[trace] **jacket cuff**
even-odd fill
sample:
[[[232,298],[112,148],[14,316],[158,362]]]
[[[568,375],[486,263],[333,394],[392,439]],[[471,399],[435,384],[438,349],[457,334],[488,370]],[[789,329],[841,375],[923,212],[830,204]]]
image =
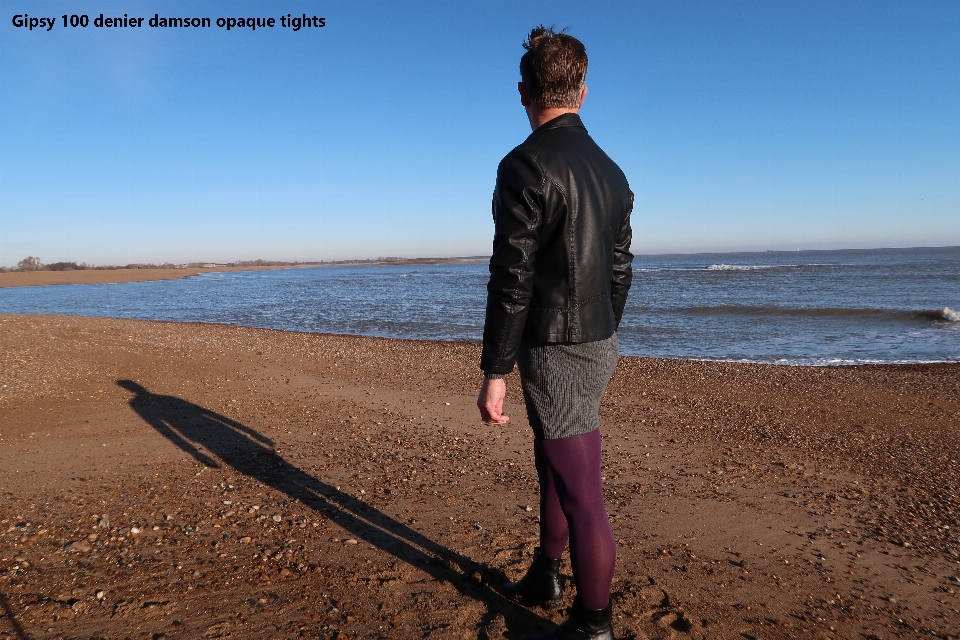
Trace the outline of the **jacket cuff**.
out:
[[[504,374],[496,373],[485,373],[485,379],[502,379],[506,376]]]

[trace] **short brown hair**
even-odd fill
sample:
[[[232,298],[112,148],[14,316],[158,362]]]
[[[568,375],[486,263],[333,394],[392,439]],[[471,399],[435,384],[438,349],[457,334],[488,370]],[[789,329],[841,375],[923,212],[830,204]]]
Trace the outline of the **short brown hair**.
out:
[[[526,50],[520,61],[521,78],[529,93],[531,99],[542,108],[578,108],[580,104],[580,94],[586,78],[588,62],[584,45],[577,39],[563,32],[556,33],[552,27],[548,28],[541,25],[533,28],[523,46]]]

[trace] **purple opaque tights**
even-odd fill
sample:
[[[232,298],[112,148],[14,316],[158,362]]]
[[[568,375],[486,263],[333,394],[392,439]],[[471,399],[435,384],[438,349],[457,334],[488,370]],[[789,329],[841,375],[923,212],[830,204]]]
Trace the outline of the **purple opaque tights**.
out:
[[[569,537],[574,580],[582,605],[589,609],[601,609],[607,607],[609,600],[616,556],[615,541],[604,502],[601,473],[601,431],[597,429],[587,434],[557,439],[534,438],[535,459],[540,485],[540,514],[541,550],[548,558],[557,559],[561,557]]]

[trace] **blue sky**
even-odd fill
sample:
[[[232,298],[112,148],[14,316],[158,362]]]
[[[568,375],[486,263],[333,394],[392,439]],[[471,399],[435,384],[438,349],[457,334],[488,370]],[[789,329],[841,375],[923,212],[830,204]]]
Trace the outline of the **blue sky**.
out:
[[[581,115],[594,138],[622,166],[637,196],[634,249],[639,253],[960,244],[960,2],[679,1],[615,2],[412,2],[374,1],[206,2],[136,1],[4,2],[0,29],[0,265],[10,266],[26,256],[97,263],[264,259],[300,260],[489,254],[492,229],[489,206],[497,162],[530,132],[516,93],[521,42],[530,28],[540,22],[566,28],[588,46],[590,92]],[[95,16],[280,17],[282,13],[324,16],[323,29],[150,29],[94,28]],[[16,28],[10,22],[16,13],[58,18],[50,32]],[[63,28],[60,14],[88,14],[88,28]]]

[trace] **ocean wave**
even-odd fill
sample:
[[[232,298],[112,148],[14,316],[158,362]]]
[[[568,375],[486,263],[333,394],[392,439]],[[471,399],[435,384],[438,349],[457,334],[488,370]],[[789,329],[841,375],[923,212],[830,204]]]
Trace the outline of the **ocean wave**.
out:
[[[709,271],[749,271],[758,270],[781,269],[789,269],[811,267],[836,266],[843,266],[820,263],[790,264],[774,265],[748,265],[722,264],[712,264],[705,269]]]
[[[763,270],[787,267],[795,267],[801,265],[742,265],[720,264],[713,264],[706,268],[711,271],[744,271]]]
[[[946,320],[952,322],[960,322],[960,311],[956,311],[948,307],[941,310],[941,319]]]
[[[653,267],[635,267],[633,272],[644,273],[668,272],[713,271],[750,271],[784,269],[794,269],[828,267],[845,267],[854,265],[823,263],[788,264],[772,265],[768,264],[758,265],[743,265],[719,263],[706,266]]]
[[[700,306],[676,309],[682,313],[735,315],[768,316],[821,317],[852,317],[914,321],[921,320],[947,322],[960,322],[960,313],[948,307],[936,310],[908,310],[873,308],[802,308],[775,306],[757,306],[718,305],[714,306]]]
[[[718,358],[714,359],[696,358],[677,358],[702,362],[724,362],[738,364],[761,364],[789,366],[826,367],[876,365],[923,365],[956,364],[960,361],[947,359],[896,359],[862,358],[810,357],[780,358],[770,357],[772,358]]]

